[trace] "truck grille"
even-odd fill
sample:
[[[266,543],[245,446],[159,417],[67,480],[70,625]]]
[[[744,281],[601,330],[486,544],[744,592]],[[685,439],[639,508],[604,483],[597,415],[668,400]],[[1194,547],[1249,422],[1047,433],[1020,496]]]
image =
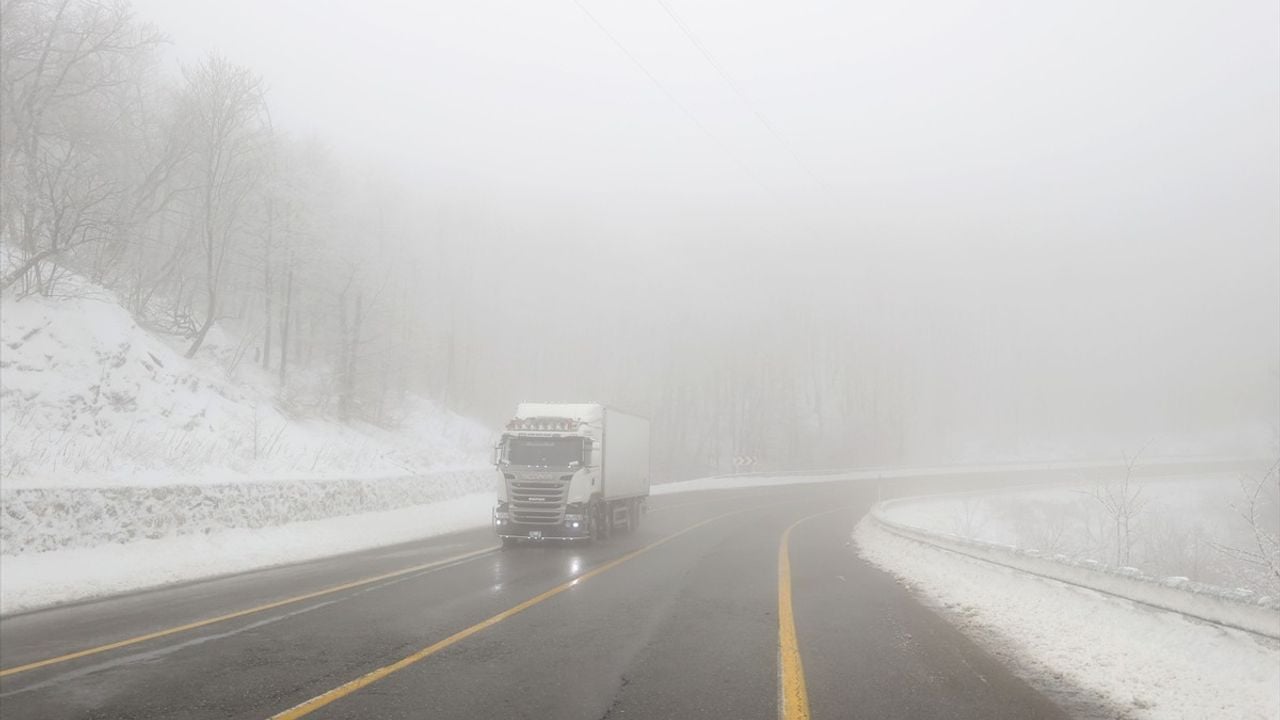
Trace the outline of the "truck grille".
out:
[[[565,511],[567,493],[572,476],[567,475],[558,478],[533,480],[523,479],[507,479],[509,508],[513,522],[523,524],[559,525],[563,523]]]

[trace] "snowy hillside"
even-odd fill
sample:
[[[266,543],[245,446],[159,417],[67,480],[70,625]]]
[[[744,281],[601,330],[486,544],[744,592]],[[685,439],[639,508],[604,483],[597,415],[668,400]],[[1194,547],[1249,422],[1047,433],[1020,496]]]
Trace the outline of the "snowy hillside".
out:
[[[486,464],[490,430],[421,398],[407,398],[394,428],[290,415],[278,401],[279,386],[251,362],[237,362],[244,346],[216,326],[197,358],[186,359],[178,341],[142,329],[109,291],[78,278],[64,280],[60,297],[0,298],[0,561],[6,580],[0,599],[0,613],[393,543],[473,525],[487,520],[491,471]],[[321,373],[296,373],[300,382],[319,382]]]
[[[108,291],[79,279],[63,283],[63,297],[0,298],[0,425],[3,429],[0,480],[5,488],[80,485],[129,485],[299,478],[372,478],[483,466],[490,430],[418,398],[411,398],[399,426],[392,430],[361,423],[347,424],[289,416],[275,400],[278,389],[271,378],[244,359],[235,339],[215,328],[198,357],[184,358],[178,342],[143,330]]]

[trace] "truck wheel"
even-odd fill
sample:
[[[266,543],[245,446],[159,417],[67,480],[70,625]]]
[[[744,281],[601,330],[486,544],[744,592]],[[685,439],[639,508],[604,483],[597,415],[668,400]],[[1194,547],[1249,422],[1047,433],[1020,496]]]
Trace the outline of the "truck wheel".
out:
[[[634,530],[633,515],[634,502],[628,499],[624,504],[626,512],[626,524],[625,528],[621,533],[630,535]]]
[[[596,543],[603,539],[602,526],[602,516],[601,503],[596,503],[590,506],[587,518],[588,528],[589,542]]]
[[[613,508],[611,503],[606,501],[600,503],[600,538],[607,541],[613,534],[614,529],[613,518]]]
[[[628,532],[633,533],[639,530],[641,522],[641,502],[638,500],[631,500],[628,511]]]

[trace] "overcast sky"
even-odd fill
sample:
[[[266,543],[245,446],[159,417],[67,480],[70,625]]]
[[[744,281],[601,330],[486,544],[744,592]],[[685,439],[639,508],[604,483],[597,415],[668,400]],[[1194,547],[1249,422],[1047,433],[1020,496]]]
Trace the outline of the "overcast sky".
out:
[[[1112,380],[1181,382],[1202,367],[1208,379],[1275,368],[1280,347],[1280,3],[1147,0],[1101,3],[955,2],[746,2],[715,0],[392,1],[136,0],[137,9],[173,39],[171,63],[218,51],[266,78],[274,122],[295,134],[318,136],[346,160],[385,167],[428,197],[464,198],[513,239],[543,246],[564,234],[615,249],[623,268],[677,285],[699,274],[728,283],[717,289],[745,295],[757,290],[849,303],[848,284],[874,281],[923,326],[970,315],[1028,347],[1023,359],[1044,362],[1088,340],[1106,339],[1087,362],[1128,367]],[[668,13],[670,9],[741,91],[736,92]],[[1274,393],[1275,379],[1235,392]],[[670,254],[688,260],[673,272]]]
[[[1127,2],[1107,4],[991,2],[756,2],[664,0],[751,100],[746,107],[658,2],[598,0],[433,2],[272,0],[141,0],[136,7],[171,36],[184,59],[215,50],[260,72],[267,80],[276,121],[299,132],[313,131],[339,147],[397,162],[532,189],[659,194],[695,202],[704,196],[810,198],[821,189],[750,111],[752,106],[768,118],[842,208],[856,190],[862,207],[919,208],[925,201],[955,205],[958,195],[980,207],[993,195],[1037,199],[1040,209],[1085,210],[1102,196],[1122,190],[1130,199],[1206,189],[1203,173],[1225,180],[1246,200],[1275,189],[1280,6],[1272,2]],[[676,99],[671,101],[581,8],[586,8]]]
[[[747,105],[701,54],[659,2],[475,0],[463,3],[222,0],[141,0],[137,8],[170,35],[180,60],[215,50],[265,76],[276,123],[301,135],[315,134],[345,155],[390,165],[418,182],[479,189],[509,205],[517,194],[536,211],[606,217],[620,234],[639,215],[654,223],[733,232],[761,226],[837,246],[873,238],[881,245],[963,245],[966,253],[1106,250],[1118,264],[1151,260],[1151,250],[1164,246],[1176,264],[1203,270],[1206,232],[1219,236],[1212,258],[1238,266],[1276,265],[1280,161],[1280,5],[1273,2],[1127,2],[1107,4],[937,1],[898,3],[822,2],[770,3],[663,0],[742,90]],[[620,50],[582,7],[627,49]]]

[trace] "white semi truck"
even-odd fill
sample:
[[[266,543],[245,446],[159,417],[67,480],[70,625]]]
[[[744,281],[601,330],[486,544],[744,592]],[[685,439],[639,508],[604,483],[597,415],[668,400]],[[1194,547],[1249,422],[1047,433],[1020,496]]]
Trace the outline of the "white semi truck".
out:
[[[506,548],[522,540],[600,540],[616,532],[631,532],[638,528],[650,492],[649,420],[594,403],[521,403],[494,449],[493,462],[500,474],[492,525]]]

